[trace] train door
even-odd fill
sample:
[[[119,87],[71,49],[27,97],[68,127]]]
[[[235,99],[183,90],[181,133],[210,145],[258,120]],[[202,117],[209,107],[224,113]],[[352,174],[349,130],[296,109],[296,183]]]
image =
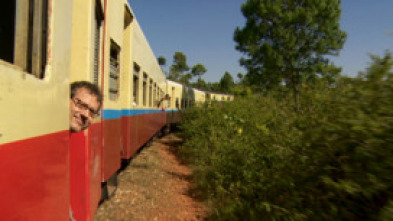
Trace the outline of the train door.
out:
[[[101,196],[101,181],[102,170],[101,166],[102,156],[102,143],[103,137],[102,126],[102,121],[100,116],[93,121],[91,126],[86,130],[76,133],[72,133],[69,147],[70,151],[70,192],[71,206],[73,213],[73,217],[77,220],[94,220],[94,215],[98,206]],[[105,8],[101,0],[91,0],[81,1],[75,0],[73,7],[73,23],[71,51],[71,65],[70,82],[87,81],[95,84],[102,89],[102,79],[103,43],[103,39],[105,28],[104,16]]]
[[[124,59],[130,55],[128,42],[125,38],[130,35],[129,28],[132,18],[130,11],[124,1],[110,1],[107,12],[107,35],[105,40],[106,44],[106,57],[104,61],[106,66],[104,72],[104,101],[103,120],[103,148],[102,171],[103,193],[111,195],[116,188],[117,172],[120,168],[121,164],[121,153],[123,149],[123,141],[122,134],[124,134],[122,128],[123,110],[125,106],[124,100],[127,100],[128,94],[124,89],[123,81],[129,82],[125,77],[125,73],[129,73],[130,59]]]

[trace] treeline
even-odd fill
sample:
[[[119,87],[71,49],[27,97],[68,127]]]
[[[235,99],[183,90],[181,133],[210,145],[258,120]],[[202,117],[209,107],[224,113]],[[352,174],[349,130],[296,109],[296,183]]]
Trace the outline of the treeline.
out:
[[[187,57],[184,53],[180,52],[175,52],[173,58],[173,62],[169,69],[166,73],[168,79],[195,88],[206,91],[210,91],[226,93],[233,93],[237,90],[233,90],[233,88],[236,84],[232,76],[229,72],[225,72],[219,82],[206,82],[202,77],[207,71],[206,67],[203,64],[199,63],[196,64],[191,67],[187,64]],[[158,58],[158,62],[163,70],[167,63],[166,57],[160,56]],[[239,80],[241,80],[243,75],[242,73],[238,73]]]
[[[367,70],[356,78],[342,77],[332,86],[323,81],[310,85],[303,84],[299,89],[301,95],[300,104],[296,104],[293,98],[293,91],[283,88],[244,98],[239,98],[222,106],[193,109],[183,115],[182,133],[185,143],[180,149],[181,157],[193,167],[194,179],[199,194],[211,207],[211,220],[393,220],[393,184],[391,174],[393,167],[393,76],[391,69],[393,62],[389,53],[382,58],[373,55],[373,62]]]

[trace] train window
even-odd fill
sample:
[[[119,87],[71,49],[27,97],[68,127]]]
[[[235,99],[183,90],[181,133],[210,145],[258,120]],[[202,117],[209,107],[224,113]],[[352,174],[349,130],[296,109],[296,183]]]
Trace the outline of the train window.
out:
[[[176,98],[176,102],[175,105],[178,110],[179,108],[179,98]]]
[[[153,81],[154,80],[150,79],[149,90],[149,106],[152,107],[153,105]]]
[[[154,83],[153,90],[153,101],[157,101],[157,85],[158,84]]]
[[[94,66],[93,79],[93,83],[97,85],[99,84],[99,68],[100,60],[99,62],[100,54],[100,38],[101,40],[100,34],[100,30],[102,22],[104,17],[103,12],[101,5],[101,3],[97,0],[95,2],[95,9],[94,38]]]
[[[1,46],[0,55],[0,59],[20,67],[25,71],[43,79],[45,67],[47,60],[47,38],[48,16],[48,0],[17,0],[15,1],[4,1],[0,10],[0,42]]]
[[[140,67],[135,62],[134,64],[133,81],[133,99],[134,105],[138,105],[139,103],[139,79]]]
[[[171,99],[172,98],[176,97],[175,96],[175,87],[172,87]],[[170,102],[170,108],[172,108],[172,102]],[[177,100],[176,100],[177,102],[179,101]],[[177,108],[177,105],[176,106]]]
[[[120,55],[120,47],[112,40],[111,39],[110,52],[110,62],[109,83],[109,99],[111,100],[115,100],[118,98],[119,94],[120,67],[120,63],[119,59]]]
[[[143,96],[143,106],[146,106],[147,104],[147,87],[148,75],[145,73],[143,73],[143,86],[142,90]]]
[[[164,93],[163,92],[159,87],[158,85],[157,88],[157,97],[161,99],[162,98],[164,98]]]
[[[0,24],[0,43],[2,47],[1,46],[0,54],[0,58],[8,62],[13,63],[14,61],[14,44],[15,38],[14,40],[15,19],[16,1],[5,1],[2,6],[0,10],[1,10],[0,17],[1,15]]]

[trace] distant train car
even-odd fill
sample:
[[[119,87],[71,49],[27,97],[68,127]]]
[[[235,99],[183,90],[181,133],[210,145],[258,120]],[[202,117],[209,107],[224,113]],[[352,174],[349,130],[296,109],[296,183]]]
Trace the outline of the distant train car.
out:
[[[127,0],[110,1],[106,0],[16,0],[3,3],[0,26],[1,33],[0,64],[0,187],[2,194],[0,201],[0,220],[37,220],[44,221],[62,220],[69,221],[71,212],[75,220],[93,220],[100,201],[111,194],[116,187],[117,175],[122,161],[127,161],[134,156],[136,152],[159,132],[169,124],[179,123],[181,117],[180,112],[190,107],[203,105],[206,101],[217,100],[221,101],[234,99],[229,95],[221,95],[194,89],[166,79]],[[100,117],[96,119],[88,129],[75,133],[69,132],[70,116],[70,83],[75,81],[86,81],[94,83],[100,88],[104,98]]]
[[[215,92],[210,92],[206,91],[205,93],[206,99],[205,99],[206,101],[209,105],[213,103],[219,103],[217,104],[228,101],[233,101],[234,99],[234,95],[221,93]]]
[[[206,100],[206,92],[196,89],[192,89],[194,90],[194,98],[192,102],[193,102],[193,106],[201,107],[205,104]]]

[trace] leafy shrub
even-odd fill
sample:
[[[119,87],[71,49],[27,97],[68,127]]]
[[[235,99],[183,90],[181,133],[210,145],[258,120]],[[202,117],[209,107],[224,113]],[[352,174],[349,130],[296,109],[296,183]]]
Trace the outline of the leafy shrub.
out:
[[[184,114],[181,129],[185,142],[180,151],[182,157],[192,165],[197,188],[212,207],[212,220],[219,220],[389,220],[393,218],[392,178],[393,162],[393,89],[390,81],[373,82],[362,79],[354,79],[339,83],[333,89],[321,86],[302,90],[301,109],[296,111],[291,96],[278,92],[250,98],[239,99],[221,106],[193,109]]]

